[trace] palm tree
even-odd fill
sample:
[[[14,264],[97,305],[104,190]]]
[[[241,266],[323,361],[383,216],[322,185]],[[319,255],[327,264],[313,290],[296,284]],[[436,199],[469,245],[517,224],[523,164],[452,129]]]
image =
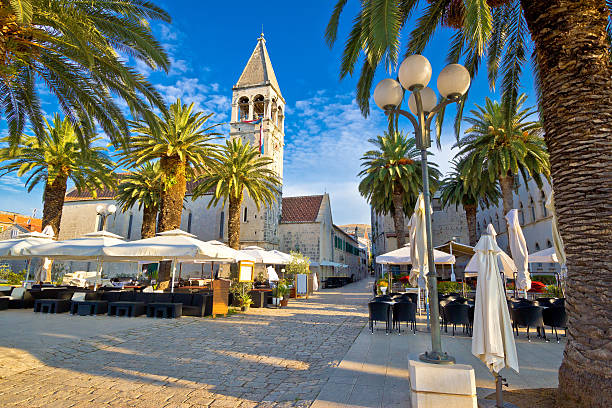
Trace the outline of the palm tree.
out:
[[[228,140],[218,156],[213,159],[198,182],[193,194],[193,200],[208,193],[213,192],[208,207],[215,206],[221,201],[223,205],[229,202],[228,215],[228,245],[235,249],[240,249],[240,211],[245,192],[254,202],[258,210],[264,205],[269,206],[279,200],[281,184],[279,177],[273,170],[268,167],[273,161],[269,158],[259,156],[259,150],[248,144],[243,144],[241,139]]]
[[[525,120],[535,112],[529,108],[522,108],[526,95],[522,94],[517,102],[510,107],[504,106],[487,98],[484,106],[476,105],[476,109],[471,111],[472,117],[465,118],[472,126],[466,130],[466,136],[457,143],[460,148],[459,155],[465,156],[465,164],[462,169],[466,182],[471,183],[476,187],[480,184],[482,179],[488,175],[488,182],[499,181],[502,195],[504,215],[508,213],[513,207],[514,177],[520,173],[526,181],[531,176],[540,188],[542,184],[542,176],[549,180],[550,176],[549,159],[545,144],[541,134],[541,124],[536,121]],[[506,113],[510,109],[509,120]]]
[[[136,135],[132,137],[124,157],[119,161],[120,165],[136,166],[159,159],[160,177],[162,188],[160,199],[158,230],[166,231],[180,228],[181,217],[188,178],[193,178],[210,164],[217,147],[211,142],[219,133],[211,132],[218,124],[204,127],[212,114],[205,115],[201,112],[193,112],[194,104],[186,105],[182,104],[181,100],[177,99],[161,116],[155,116],[153,123],[145,121],[131,122],[133,130]]]
[[[443,180],[440,189],[441,194],[440,198],[441,204],[444,208],[450,205],[455,205],[456,210],[460,204],[465,211],[468,228],[470,245],[474,246],[477,241],[476,225],[477,221],[476,218],[478,206],[487,207],[493,203],[497,203],[501,195],[496,181],[491,182],[487,174],[480,178],[477,183],[467,182],[462,174],[462,168],[465,162],[456,157],[452,160],[453,169],[451,173]]]
[[[149,20],[171,21],[169,15],[151,2],[140,0],[96,0],[80,1],[58,0],[19,0],[0,2],[0,24],[2,31],[0,42],[0,81],[1,105],[8,127],[11,143],[18,143],[25,125],[29,120],[37,136],[45,132],[39,94],[43,87],[55,96],[61,109],[73,124],[81,142],[91,126],[90,118],[95,119],[113,142],[127,141],[128,124],[115,98],[119,98],[129,106],[132,115],[149,115],[150,102],[163,110],[163,101],[159,93],[140,73],[126,65],[126,56],[141,61],[153,69],[169,70],[169,58],[152,33]]]
[[[155,236],[157,214],[159,209],[161,192],[162,188],[160,180],[160,175],[159,162],[146,162],[138,167],[135,171],[128,173],[122,178],[118,188],[116,197],[124,212],[138,204],[138,209],[143,211],[143,218],[141,230],[141,238],[149,238]]]
[[[491,21],[494,26],[503,20],[492,20],[500,7],[510,7],[525,18],[509,20],[509,27],[527,26],[534,46],[535,65],[542,122],[551,163],[551,175],[555,182],[556,211],[559,217],[559,228],[565,243],[569,273],[567,296],[569,334],[563,362],[559,372],[560,403],[570,406],[609,406],[612,400],[612,391],[609,386],[612,351],[607,347],[610,339],[606,336],[612,323],[612,317],[603,298],[591,295],[611,292],[612,284],[609,279],[609,232],[612,228],[612,209],[609,205],[609,191],[601,186],[612,185],[611,174],[606,170],[612,167],[612,157],[609,153],[612,142],[612,129],[607,125],[612,114],[612,105],[608,103],[612,96],[611,41],[610,9],[612,2],[601,0],[509,1],[486,1],[490,8],[475,18],[473,12],[467,13],[463,20],[486,31]],[[423,16],[413,36],[428,39],[436,32],[448,0],[430,0],[430,24],[426,21],[429,17]],[[480,61],[478,51],[486,45],[472,42],[463,49],[456,48],[456,55],[465,57],[467,66],[477,67]],[[502,59],[500,65],[517,75],[523,55],[517,50],[516,58]],[[393,32],[402,28],[389,24],[389,30],[373,30],[374,35],[382,39],[393,38]],[[353,49],[357,61],[360,51],[361,31],[351,31],[350,43],[359,42]],[[466,0],[466,9],[479,10],[477,0]],[[333,16],[337,19],[346,1],[338,2]],[[411,2],[402,2],[403,10],[412,10]],[[363,71],[373,76],[376,61],[372,60],[373,67]],[[368,7],[377,0],[362,1],[363,8]],[[602,311],[598,320],[592,318],[594,310]],[[368,93],[372,82],[369,78]],[[503,48],[493,47],[496,52]],[[386,19],[390,23],[398,21]]]
[[[410,214],[422,189],[422,184],[420,152],[416,147],[415,138],[409,138],[401,132],[396,132],[392,134],[386,133],[368,141],[378,148],[367,152],[363,155],[361,165],[363,169],[358,175],[363,177],[359,185],[360,194],[367,199],[376,212],[384,214],[391,213],[397,238],[398,248],[404,247],[405,243],[404,219],[406,214]],[[433,195],[438,186],[438,181],[441,175],[435,163],[428,163],[430,191]]]
[[[61,119],[59,114],[55,114],[51,123],[44,120],[46,124],[46,131],[39,137],[22,137],[22,143],[15,146],[8,146],[9,137],[5,137],[0,142],[6,146],[0,149],[0,176],[16,171],[17,176],[30,175],[25,183],[29,192],[42,181],[45,185],[43,196],[44,205],[43,212],[43,226],[51,225],[57,237],[59,233],[63,206],[68,180],[72,181],[78,190],[89,190],[95,195],[96,189],[113,185],[113,176],[112,172],[114,164],[106,154],[106,149],[95,145],[102,139],[91,135],[84,135],[87,145],[83,146],[79,139],[73,126],[68,118]]]

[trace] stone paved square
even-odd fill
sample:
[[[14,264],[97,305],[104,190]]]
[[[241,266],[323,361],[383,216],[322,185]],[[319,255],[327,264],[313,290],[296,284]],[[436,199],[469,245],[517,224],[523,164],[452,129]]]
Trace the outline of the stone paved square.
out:
[[[182,317],[173,321],[144,318],[116,318],[105,316],[40,315],[28,310],[9,310],[0,312],[0,407],[272,407],[307,407],[311,405],[364,326],[367,320],[368,281],[361,281],[339,289],[322,291],[309,299],[291,300],[287,309],[252,309],[247,313],[218,319]]]

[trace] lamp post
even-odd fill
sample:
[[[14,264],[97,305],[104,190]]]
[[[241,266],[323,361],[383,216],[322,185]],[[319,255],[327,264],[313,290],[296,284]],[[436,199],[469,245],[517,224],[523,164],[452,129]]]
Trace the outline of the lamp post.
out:
[[[114,204],[106,205],[101,204],[96,207],[96,211],[99,216],[102,217],[102,225],[100,229],[102,231],[106,230],[105,229],[106,223],[108,216],[115,213],[117,209],[117,208]]]
[[[428,265],[427,282],[429,294],[429,305],[431,317],[431,330],[432,350],[421,354],[419,358],[425,362],[441,364],[453,364],[455,359],[442,351],[440,333],[439,310],[437,291],[437,277],[434,260],[432,240],[430,198],[429,187],[427,157],[427,149],[431,146],[430,127],[432,121],[436,114],[447,105],[458,102],[468,89],[470,84],[470,75],[466,68],[458,64],[451,64],[445,67],[438,76],[437,83],[438,90],[443,98],[439,104],[434,90],[427,86],[431,78],[432,69],[428,59],[421,55],[413,55],[408,57],[401,63],[398,73],[399,82],[390,78],[385,79],[378,83],[374,91],[374,99],[377,105],[388,114],[395,113],[408,118],[414,127],[416,143],[421,152],[422,179],[425,208]],[[404,89],[411,92],[408,102],[409,112],[399,108],[403,99]]]

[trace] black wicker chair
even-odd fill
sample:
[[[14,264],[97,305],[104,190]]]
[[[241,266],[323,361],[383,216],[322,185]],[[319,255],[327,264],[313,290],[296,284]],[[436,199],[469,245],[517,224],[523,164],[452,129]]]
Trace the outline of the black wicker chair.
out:
[[[554,331],[556,338],[558,344],[559,342],[559,337],[557,332],[557,328],[561,328],[565,329],[565,335],[567,335],[567,315],[564,307],[560,306],[552,306],[547,308],[542,311],[543,322],[545,326],[550,326],[552,331]]]
[[[405,293],[400,297],[403,299],[410,299],[413,303],[417,304],[418,302],[418,294],[416,293]]]
[[[464,334],[467,330],[468,335],[471,335],[471,328],[469,316],[469,306],[465,304],[450,302],[452,303],[447,304],[444,309],[446,318],[446,322],[453,325],[453,337],[455,334],[455,329],[458,324],[463,325]]]
[[[379,302],[369,302],[369,320],[370,328],[372,335],[374,332],[374,326],[377,321],[384,321],[386,325],[385,331],[388,336],[390,329],[390,316],[391,306],[389,303]]]
[[[410,323],[414,334],[416,334],[416,304],[410,301],[404,301],[393,304],[393,328],[397,323],[398,330],[398,334],[401,335],[401,322]]]
[[[536,327],[539,337],[540,327],[542,330],[544,340],[546,340],[546,337],[544,329],[544,323],[542,313],[543,308],[539,306],[525,306],[521,307],[514,308],[513,319],[516,331],[518,337],[518,328],[521,326],[525,326],[527,329],[527,337],[530,342],[531,340],[529,331],[531,327]]]

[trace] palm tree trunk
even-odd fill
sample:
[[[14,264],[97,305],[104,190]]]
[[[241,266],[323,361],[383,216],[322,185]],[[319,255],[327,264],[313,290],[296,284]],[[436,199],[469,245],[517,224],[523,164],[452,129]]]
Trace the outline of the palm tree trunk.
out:
[[[240,249],[240,214],[241,206],[243,198],[242,194],[238,197],[234,197],[230,195],[229,202],[228,215],[228,245],[232,248],[238,250]]]
[[[163,175],[164,187],[161,193],[158,226],[160,232],[176,229],[180,229],[183,204],[186,188],[185,165],[176,154],[176,156],[164,157],[160,158],[160,168]],[[171,261],[165,261],[160,263],[158,278],[159,282],[169,281],[171,277]]]
[[[150,238],[155,236],[155,232],[157,212],[157,208],[153,206],[152,207],[146,206],[143,209],[143,218],[141,230],[141,237],[142,239],[146,238]]]
[[[404,227],[405,227],[403,206],[403,202],[401,193],[393,193],[393,205],[392,214],[394,223],[394,227],[397,239],[398,248],[402,248],[405,244],[405,236]]]
[[[475,245],[477,241],[476,225],[477,205],[473,204],[464,205],[464,210],[465,210],[468,229],[469,237],[469,242],[471,246]]]
[[[502,194],[503,205],[503,209],[504,213],[503,214],[504,218],[513,207],[514,205],[513,200],[513,196],[514,178],[512,175],[508,175],[505,177],[501,177],[499,181]]]
[[[166,231],[180,228],[183,205],[186,189],[185,163],[181,161],[178,155],[174,156],[162,157],[160,161],[160,165],[164,181],[164,189],[161,193],[161,200],[159,220],[159,231]]]
[[[612,208],[611,204],[612,166],[612,76],[606,31],[609,14],[605,0],[521,0],[527,22],[535,47],[542,93],[541,110],[546,142],[549,150],[559,228],[565,244],[568,272],[566,303],[569,331],[562,364],[559,371],[559,403],[568,406],[608,407],[612,405],[612,312],[610,297],[612,290],[612,265],[609,254],[612,234]]]
[[[67,188],[67,184],[68,174],[64,174],[56,176],[52,183],[47,182],[44,189],[43,198],[44,205],[43,210],[43,219],[42,224],[43,228],[48,225],[52,227],[56,237],[59,236],[62,212],[63,208],[64,200]]]

